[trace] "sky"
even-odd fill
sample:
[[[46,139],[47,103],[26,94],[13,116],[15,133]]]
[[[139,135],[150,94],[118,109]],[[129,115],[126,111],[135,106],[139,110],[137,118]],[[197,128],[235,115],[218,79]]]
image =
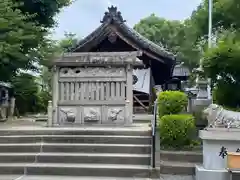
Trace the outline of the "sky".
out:
[[[122,12],[122,15],[128,25],[132,27],[142,19],[148,16],[153,13],[160,17],[165,18],[169,20],[183,20],[187,18],[191,15],[192,11],[195,10],[202,0],[76,0],[68,7],[64,8],[61,12],[56,18],[56,20],[58,23],[57,27],[53,31],[53,39],[60,39],[64,37],[64,33],[67,32],[76,33],[77,37],[81,38],[86,36],[93,31],[100,25],[100,21],[108,7],[112,5],[117,6],[118,10]]]

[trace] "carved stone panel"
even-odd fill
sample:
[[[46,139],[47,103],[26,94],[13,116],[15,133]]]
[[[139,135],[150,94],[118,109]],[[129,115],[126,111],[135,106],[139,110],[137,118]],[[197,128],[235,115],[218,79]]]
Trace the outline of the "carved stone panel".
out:
[[[59,116],[60,124],[71,123],[75,123],[76,121],[77,113],[77,109],[73,107],[60,107],[59,110]]]
[[[124,122],[125,112],[123,107],[109,107],[107,111],[107,121],[103,123],[114,124],[123,124]]]
[[[84,107],[83,115],[84,123],[99,123],[97,122],[101,120],[101,112],[100,107]]]
[[[113,67],[109,68],[105,67],[101,67],[89,68],[91,67],[85,68],[80,68],[76,67],[78,68],[61,68],[60,71],[60,77],[97,77],[124,77],[125,75],[125,69],[123,68],[115,68]]]

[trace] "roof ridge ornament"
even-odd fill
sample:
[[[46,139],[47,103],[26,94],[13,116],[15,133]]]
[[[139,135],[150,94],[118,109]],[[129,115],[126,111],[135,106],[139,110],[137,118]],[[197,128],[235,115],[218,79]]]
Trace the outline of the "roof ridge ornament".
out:
[[[111,23],[112,21],[116,21],[122,23],[126,22],[126,20],[124,20],[122,16],[120,11],[117,10],[117,7],[112,5],[111,7],[108,7],[108,12],[105,12],[105,14],[102,20],[102,21],[99,22],[104,23]]]

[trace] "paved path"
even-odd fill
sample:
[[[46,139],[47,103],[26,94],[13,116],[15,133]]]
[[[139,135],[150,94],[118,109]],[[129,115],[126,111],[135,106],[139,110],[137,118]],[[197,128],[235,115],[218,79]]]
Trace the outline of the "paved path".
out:
[[[186,176],[172,175],[161,175],[160,180],[194,180],[196,179],[192,176]]]
[[[151,180],[153,179],[141,178],[116,178],[100,177],[74,177],[64,176],[66,177],[60,176],[24,176],[10,175],[8,176],[0,176],[0,180]]]
[[[98,177],[99,178],[95,177],[73,177],[65,176],[67,177],[57,176],[29,176],[11,175],[8,175],[4,176],[0,176],[0,180],[157,180],[157,179],[139,178],[116,178]],[[191,176],[179,176],[165,175],[161,175],[161,176],[160,180],[193,180],[195,179]]]

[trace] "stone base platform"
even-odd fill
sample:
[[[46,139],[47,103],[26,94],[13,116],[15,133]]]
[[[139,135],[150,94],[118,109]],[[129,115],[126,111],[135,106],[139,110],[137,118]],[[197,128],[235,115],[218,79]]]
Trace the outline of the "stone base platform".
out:
[[[230,175],[228,171],[226,170],[208,170],[206,169],[202,166],[196,166],[196,180],[230,180]]]

